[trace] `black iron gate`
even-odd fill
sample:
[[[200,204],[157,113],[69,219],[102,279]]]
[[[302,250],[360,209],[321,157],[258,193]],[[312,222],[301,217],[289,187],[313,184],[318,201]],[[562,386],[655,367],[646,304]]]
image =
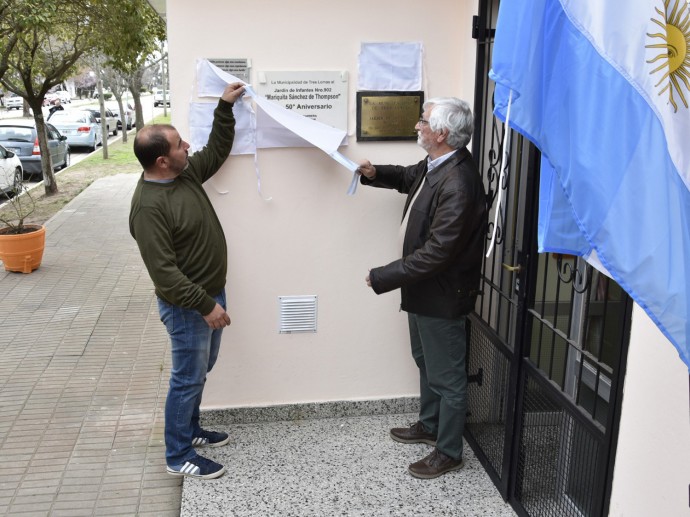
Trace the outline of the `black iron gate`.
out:
[[[475,315],[470,316],[468,366],[471,378],[466,438],[501,492],[521,516],[606,516],[610,493],[632,307],[632,301],[617,284],[574,256],[537,253],[536,241],[539,152],[528,140],[513,132],[506,179],[500,180],[500,164],[503,147],[503,124],[492,116],[493,84],[488,78],[499,0],[480,0],[480,11],[474,22],[473,33],[477,41],[477,60],[473,152],[483,174],[492,207],[490,217],[492,235],[499,195],[502,199],[495,231],[495,247],[484,263],[482,293]]]

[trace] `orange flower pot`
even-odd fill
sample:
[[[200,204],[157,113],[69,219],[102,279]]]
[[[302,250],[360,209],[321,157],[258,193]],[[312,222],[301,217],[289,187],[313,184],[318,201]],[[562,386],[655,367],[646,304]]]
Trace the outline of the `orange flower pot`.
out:
[[[45,226],[25,226],[26,229],[32,229],[28,233],[16,234],[5,233],[7,229],[0,229],[0,258],[3,262],[6,271],[10,271],[26,273],[30,273],[40,266],[45,246]]]

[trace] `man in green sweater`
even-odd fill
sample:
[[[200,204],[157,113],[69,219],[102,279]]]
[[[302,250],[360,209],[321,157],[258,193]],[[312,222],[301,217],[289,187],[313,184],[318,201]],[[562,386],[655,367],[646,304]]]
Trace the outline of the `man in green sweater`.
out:
[[[199,422],[199,409],[207,373],[212,369],[218,355],[222,331],[231,321],[226,311],[225,289],[227,266],[227,245],[222,227],[202,184],[216,173],[228,157],[233,144],[235,121],[232,106],[244,94],[244,87],[238,82],[226,87],[215,110],[212,130],[205,148],[188,158],[188,145],[172,125],[152,125],[144,127],[137,135],[134,142],[134,152],[144,170],[133,195],[129,220],[130,232],[136,241],[155,288],[161,319],[170,335],[172,350],[172,369],[165,411],[165,435],[167,472],[173,475],[207,479],[217,478],[224,473],[225,467],[196,453],[194,447],[217,447],[229,443],[228,433],[203,430]]]

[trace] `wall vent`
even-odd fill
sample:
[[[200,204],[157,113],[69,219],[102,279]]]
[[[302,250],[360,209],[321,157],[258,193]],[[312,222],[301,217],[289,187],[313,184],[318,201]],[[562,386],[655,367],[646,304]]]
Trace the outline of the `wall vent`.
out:
[[[278,296],[279,308],[279,333],[316,332],[317,326],[317,296]]]

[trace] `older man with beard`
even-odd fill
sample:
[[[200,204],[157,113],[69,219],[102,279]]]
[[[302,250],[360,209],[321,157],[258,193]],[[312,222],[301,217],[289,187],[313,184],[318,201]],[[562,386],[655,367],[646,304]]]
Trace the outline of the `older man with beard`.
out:
[[[408,466],[409,474],[422,479],[434,478],[463,467],[463,436],[467,406],[466,396],[467,380],[465,363],[466,349],[466,315],[473,310],[478,293],[487,221],[486,196],[482,179],[467,147],[473,131],[473,117],[468,103],[456,98],[435,98],[424,103],[422,116],[415,127],[418,134],[418,143],[429,155],[413,166],[373,165],[368,161],[360,163],[361,184],[397,190],[407,196],[400,230],[402,257],[384,266],[371,269],[365,282],[378,294],[401,288],[401,309],[407,311],[412,353],[420,375],[420,408],[418,421],[408,427],[390,429],[391,439],[405,444],[424,443],[435,446],[430,455]]]

